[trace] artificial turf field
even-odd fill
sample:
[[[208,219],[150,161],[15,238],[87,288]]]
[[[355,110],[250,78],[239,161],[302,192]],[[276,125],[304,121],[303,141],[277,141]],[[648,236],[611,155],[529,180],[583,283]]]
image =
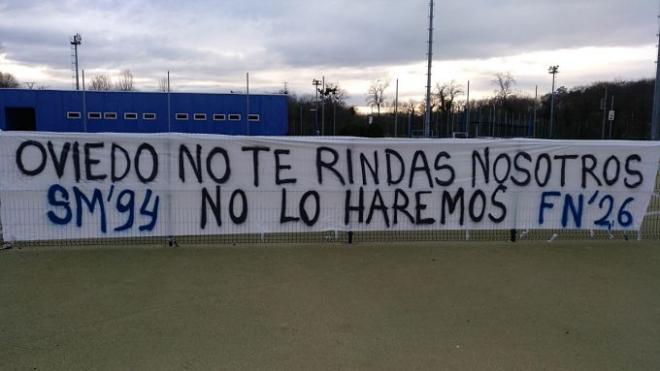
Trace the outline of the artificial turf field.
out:
[[[337,370],[384,369],[523,370],[660,370],[660,243],[656,241],[619,241],[539,242],[423,243],[205,246],[181,246],[177,248],[133,246],[109,247],[25,248],[0,251],[0,369],[49,370]]]

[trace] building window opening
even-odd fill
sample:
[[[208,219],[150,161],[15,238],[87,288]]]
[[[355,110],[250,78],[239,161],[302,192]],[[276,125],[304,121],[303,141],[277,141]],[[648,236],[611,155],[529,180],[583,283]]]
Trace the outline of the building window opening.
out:
[[[30,107],[5,107],[5,129],[9,131],[36,131],[36,120],[35,109]]]

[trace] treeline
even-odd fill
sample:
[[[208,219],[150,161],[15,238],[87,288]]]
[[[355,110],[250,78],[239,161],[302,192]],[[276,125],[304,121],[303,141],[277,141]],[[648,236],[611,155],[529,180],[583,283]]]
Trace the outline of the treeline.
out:
[[[558,89],[555,96],[556,124],[557,129],[556,138],[590,139],[603,137],[610,138],[609,117],[605,117],[605,125],[603,125],[603,112],[601,104],[607,94],[605,110],[614,109],[615,115],[612,124],[611,137],[615,139],[648,139],[650,135],[650,123],[652,118],[654,85],[655,81],[650,79],[631,81],[601,82],[569,90],[562,88]],[[544,118],[549,117],[550,113],[550,94],[542,98],[542,113]]]
[[[433,137],[467,136],[472,137],[522,137],[576,139],[649,139],[653,100],[654,80],[645,79],[636,81],[599,82],[570,89],[562,86],[555,90],[554,121],[550,126],[551,93],[540,96],[536,103],[533,97],[514,93],[510,87],[496,91],[493,97],[471,101],[468,110],[462,88],[453,83],[437,85],[433,95],[430,131]],[[349,106],[342,100],[323,103],[323,99],[310,96],[289,95],[289,135],[327,135],[381,137],[414,137],[423,135],[424,103],[412,101],[399,103],[396,119],[392,103],[383,102],[379,114],[366,115],[358,113],[354,107]],[[613,108],[615,112],[613,121],[609,121],[608,113]]]
[[[555,90],[554,121],[550,122],[552,97],[550,93],[541,96],[536,102],[533,97],[514,92],[515,79],[508,73],[497,73],[493,82],[496,89],[492,97],[471,101],[468,108],[465,99],[465,89],[454,82],[436,84],[433,92],[430,131],[432,137],[518,137],[576,139],[649,139],[653,105],[654,80],[599,82],[570,89],[562,86]],[[385,100],[388,84],[377,80],[369,88],[364,102],[372,108],[373,113],[369,115],[361,114],[353,107],[346,104],[346,92],[336,84],[328,84],[315,95],[299,96],[289,93],[289,135],[327,135],[374,137],[416,137],[423,136],[425,106],[423,101],[399,102],[396,118],[392,102]],[[128,70],[123,70],[113,84],[108,75],[95,75],[88,86],[90,90],[111,90],[134,91],[133,74]],[[16,88],[22,85],[13,75],[0,72],[0,88]],[[171,91],[166,78],[159,80],[159,91]],[[610,110],[614,110],[614,120],[610,121],[608,115]],[[25,87],[34,88],[34,83],[27,82]]]
[[[358,113],[355,107],[347,105],[344,100],[328,101],[324,103],[322,99],[317,99],[313,96],[298,96],[294,94],[289,94],[288,114],[289,120],[289,135],[303,136],[318,135],[326,135],[374,137],[381,137],[393,135],[387,131],[387,123],[394,115],[383,114],[379,117],[372,117],[372,124],[369,124],[369,117]]]

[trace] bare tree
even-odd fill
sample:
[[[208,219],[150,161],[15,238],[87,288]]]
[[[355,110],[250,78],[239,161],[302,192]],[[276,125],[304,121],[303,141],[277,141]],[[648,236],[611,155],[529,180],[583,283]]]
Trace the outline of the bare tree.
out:
[[[462,88],[456,84],[453,79],[451,82],[443,84],[436,84],[435,98],[437,107],[440,112],[445,113],[451,112],[457,97],[463,94]]]
[[[100,91],[107,91],[112,90],[112,83],[110,77],[106,74],[99,74],[95,76],[94,77],[91,81],[89,89],[91,90]]]
[[[373,108],[375,106],[377,110],[377,115],[380,116],[381,107],[385,106],[385,97],[384,93],[388,86],[389,86],[389,82],[384,82],[377,80],[371,84],[368,90],[366,101],[369,106]]]
[[[419,102],[412,99],[411,99],[407,102],[400,102],[399,105],[399,112],[410,112],[414,113],[419,105],[421,104]]]
[[[18,81],[12,74],[8,73],[4,73],[0,72],[0,88],[18,88],[20,85]]]
[[[320,94],[321,98],[324,102],[332,103],[333,113],[333,135],[336,135],[336,128],[337,106],[343,107],[347,95],[345,90],[340,87],[338,83],[327,83],[324,89],[320,89],[318,90]]]
[[[133,75],[130,70],[126,69],[120,72],[116,86],[117,91],[135,91],[133,79]]]
[[[507,98],[513,93],[513,87],[516,82],[514,78],[509,71],[505,73],[496,73],[493,83],[496,87],[495,93],[497,98],[503,103],[507,102]]]
[[[172,90],[167,77],[162,77],[158,82],[158,91],[165,93],[169,92],[173,91]]]
[[[320,89],[319,91],[321,98],[331,103],[343,106],[347,95],[346,91],[339,86],[339,84],[327,83],[325,89]]]

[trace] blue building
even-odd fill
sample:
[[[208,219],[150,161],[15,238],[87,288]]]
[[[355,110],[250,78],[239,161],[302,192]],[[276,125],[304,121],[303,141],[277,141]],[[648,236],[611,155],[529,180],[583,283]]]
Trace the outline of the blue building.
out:
[[[105,132],[150,133],[169,132],[228,134],[233,135],[286,135],[288,130],[288,103],[286,95],[268,95],[177,93],[152,93],[142,92],[74,91],[9,89],[0,89],[0,130],[69,132]]]

